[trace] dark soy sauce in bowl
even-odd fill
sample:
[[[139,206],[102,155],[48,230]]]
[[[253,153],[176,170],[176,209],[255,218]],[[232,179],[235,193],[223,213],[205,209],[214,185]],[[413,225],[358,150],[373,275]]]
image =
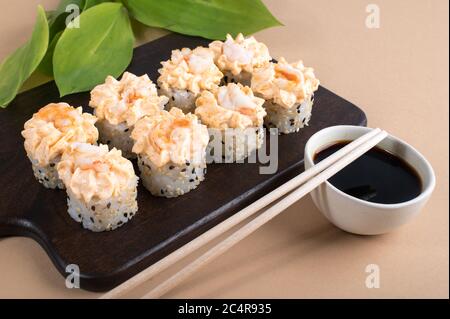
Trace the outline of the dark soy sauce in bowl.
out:
[[[417,172],[406,162],[402,159],[378,147],[374,147],[328,180],[334,186],[347,194],[360,199],[371,202],[385,204],[394,204],[408,201],[418,196],[422,190],[422,182]],[[342,141],[325,148],[314,155],[314,163],[317,163],[350,143],[350,141]]]

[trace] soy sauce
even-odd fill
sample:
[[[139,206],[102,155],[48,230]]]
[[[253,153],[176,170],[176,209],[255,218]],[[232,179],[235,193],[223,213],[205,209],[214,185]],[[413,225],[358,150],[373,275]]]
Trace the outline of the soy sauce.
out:
[[[328,181],[338,189],[350,195],[366,201],[385,204],[391,204],[404,202],[412,199],[418,196],[422,190],[422,182],[416,171],[407,163],[402,159],[378,147],[375,147],[350,164],[331,178]],[[350,143],[349,141],[341,141],[315,154],[314,159],[315,164],[319,162]]]

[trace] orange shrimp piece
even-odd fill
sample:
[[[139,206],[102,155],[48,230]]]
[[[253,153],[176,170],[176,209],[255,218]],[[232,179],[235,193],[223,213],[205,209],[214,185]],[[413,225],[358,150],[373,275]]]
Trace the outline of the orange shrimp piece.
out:
[[[37,114],[36,117],[40,119],[53,122],[56,128],[60,129],[61,128],[71,126],[74,122],[73,116],[69,115],[69,112],[73,111],[74,109],[68,105],[52,103],[40,109]]]
[[[247,107],[238,107],[237,110],[240,113],[248,116],[252,116],[254,114],[254,110]]]
[[[276,70],[276,74],[279,75],[280,75],[290,81],[298,82],[299,80],[298,76],[294,74],[286,72],[287,71],[281,70]]]

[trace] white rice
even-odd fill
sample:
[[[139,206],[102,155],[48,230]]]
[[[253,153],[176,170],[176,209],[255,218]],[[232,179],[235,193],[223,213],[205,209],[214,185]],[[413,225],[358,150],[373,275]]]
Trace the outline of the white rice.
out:
[[[160,88],[158,92],[159,95],[164,95],[168,97],[170,101],[166,105],[166,110],[169,111],[172,107],[176,107],[182,110],[185,114],[189,113],[193,113],[195,109],[195,102],[198,96],[193,93],[187,90],[171,89],[167,90]]]
[[[108,231],[116,229],[129,221],[136,213],[138,209],[137,200],[137,178],[130,181],[128,188],[123,190],[116,196],[104,200],[92,199],[87,203],[77,197],[69,190],[67,190],[68,198],[68,212],[74,220],[82,224],[83,227],[94,232]]]
[[[65,189],[64,185],[62,181],[59,177],[56,167],[60,160],[60,156],[50,161],[49,165],[43,166],[39,165],[38,161],[30,157],[29,158],[32,164],[33,173],[37,180],[47,188],[52,189],[58,188],[61,189]]]
[[[136,154],[132,153],[132,149],[134,142],[131,138],[131,132],[133,129],[133,127],[129,127],[125,122],[117,125],[113,125],[106,120],[100,120],[95,124],[99,132],[99,139],[102,144],[107,144],[110,149],[114,147],[121,150],[124,157],[130,159],[136,158]]]
[[[290,108],[286,108],[279,105],[275,103],[271,100],[266,101],[264,105],[266,110],[267,114],[265,118],[265,123],[268,128],[278,128],[279,133],[287,134],[297,132],[305,126],[307,126],[311,117],[312,108],[314,99],[312,95],[311,98],[306,100],[302,103]]]
[[[260,148],[264,141],[264,130],[262,126],[257,128],[237,129],[230,129],[222,130],[214,128],[207,128],[210,136],[210,141],[207,148],[207,154],[208,162],[225,163],[231,163],[244,160],[246,158],[253,152]],[[219,153],[215,150],[221,150]]]
[[[173,198],[185,194],[194,189],[205,179],[206,169],[206,160],[198,166],[188,162],[182,165],[178,165],[170,162],[161,167],[157,167],[146,155],[140,154],[138,157],[138,164],[141,174],[141,179],[143,184],[153,195],[162,197]]]

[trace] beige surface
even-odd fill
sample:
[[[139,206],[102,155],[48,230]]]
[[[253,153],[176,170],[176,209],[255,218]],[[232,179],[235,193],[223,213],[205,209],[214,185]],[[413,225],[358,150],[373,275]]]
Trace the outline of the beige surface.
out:
[[[437,186],[432,198],[421,215],[411,223],[390,234],[374,237],[359,237],[343,233],[329,224],[316,209],[309,198],[297,203],[280,216],[200,272],[167,297],[406,297],[449,297],[449,265],[448,128],[449,105],[448,80],[448,0],[413,1],[403,0],[362,1],[358,0],[334,1],[265,0],[269,7],[286,26],[267,30],[258,34],[258,38],[267,43],[275,57],[283,55],[290,59],[303,58],[306,64],[314,66],[324,85],[362,107],[367,113],[370,126],[379,126],[411,143],[427,157],[434,167],[437,177]],[[0,239],[0,297],[96,297],[93,293],[65,289],[63,278],[58,274],[43,250],[31,240],[20,238]],[[41,3],[47,8],[54,6],[57,0],[28,0],[10,1],[2,0],[0,14],[0,59],[26,39],[32,27],[36,4]],[[365,28],[366,4],[376,2],[381,7],[381,28],[376,30]],[[381,272],[381,287],[377,289],[366,289],[364,268],[371,263],[379,264]]]

